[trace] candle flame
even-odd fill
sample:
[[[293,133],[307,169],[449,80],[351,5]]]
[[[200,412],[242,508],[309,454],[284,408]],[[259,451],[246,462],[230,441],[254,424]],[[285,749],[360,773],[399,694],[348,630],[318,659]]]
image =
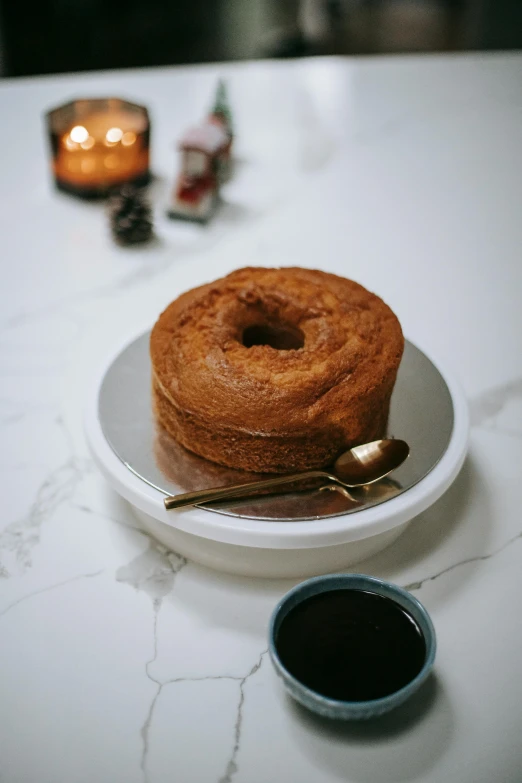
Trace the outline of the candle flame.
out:
[[[135,133],[131,131],[129,131],[125,133],[124,132],[121,142],[123,146],[130,146],[135,143],[136,139],[137,138]]]
[[[83,126],[75,126],[71,129],[70,134],[70,141],[81,144],[87,140],[89,136],[87,129]]]
[[[106,134],[106,142],[109,146],[117,143],[123,138],[123,132],[120,128],[114,127],[108,130]]]
[[[85,141],[80,144],[81,148],[85,150],[89,150],[90,149],[94,146],[95,142],[95,138],[89,135]]]
[[[70,151],[78,149],[78,144],[72,140],[71,139],[69,135],[67,135],[63,137],[63,143],[67,150],[71,150]]]

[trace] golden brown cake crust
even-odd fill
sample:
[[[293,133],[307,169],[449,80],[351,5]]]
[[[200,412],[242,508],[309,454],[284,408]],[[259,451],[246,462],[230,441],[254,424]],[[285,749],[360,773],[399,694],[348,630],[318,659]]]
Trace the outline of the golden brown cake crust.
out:
[[[226,277],[183,294],[166,308],[153,328],[150,345],[153,371],[153,393],[156,415],[166,430],[187,448],[208,459],[227,466],[255,472],[283,472],[325,466],[346,448],[384,435],[391,396],[404,345],[400,324],[391,309],[379,298],[353,281],[320,271],[297,268],[243,268]],[[264,339],[284,349],[267,344],[254,344]]]

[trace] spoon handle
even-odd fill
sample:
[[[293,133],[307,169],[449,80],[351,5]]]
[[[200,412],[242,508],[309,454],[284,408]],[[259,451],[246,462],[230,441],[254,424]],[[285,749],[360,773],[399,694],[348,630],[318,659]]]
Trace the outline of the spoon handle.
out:
[[[211,502],[223,499],[249,495],[258,491],[288,484],[307,479],[326,478],[332,481],[336,481],[335,477],[323,471],[317,470],[288,475],[276,476],[272,478],[234,485],[207,489],[171,496],[165,497],[164,502],[166,510],[192,505]]]

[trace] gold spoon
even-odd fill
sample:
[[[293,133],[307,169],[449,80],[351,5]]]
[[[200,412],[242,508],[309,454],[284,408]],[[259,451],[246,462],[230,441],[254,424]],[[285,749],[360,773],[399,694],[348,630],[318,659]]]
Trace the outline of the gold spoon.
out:
[[[348,488],[356,488],[379,481],[403,463],[409,454],[409,446],[404,440],[384,439],[357,446],[343,453],[335,462],[331,472],[313,470],[240,484],[201,490],[167,497],[163,500],[167,510],[190,505],[212,502],[223,499],[250,495],[258,491],[288,484],[307,479],[322,478]]]

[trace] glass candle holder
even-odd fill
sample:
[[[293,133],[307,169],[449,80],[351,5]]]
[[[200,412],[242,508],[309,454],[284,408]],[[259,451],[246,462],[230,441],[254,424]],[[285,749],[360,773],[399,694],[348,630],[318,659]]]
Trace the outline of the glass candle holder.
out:
[[[148,112],[145,107],[117,98],[76,99],[50,111],[46,115],[52,155],[52,169],[57,188],[85,198],[105,197],[113,187],[129,182],[140,185],[146,184],[150,179],[149,147],[150,139],[150,122]]]

